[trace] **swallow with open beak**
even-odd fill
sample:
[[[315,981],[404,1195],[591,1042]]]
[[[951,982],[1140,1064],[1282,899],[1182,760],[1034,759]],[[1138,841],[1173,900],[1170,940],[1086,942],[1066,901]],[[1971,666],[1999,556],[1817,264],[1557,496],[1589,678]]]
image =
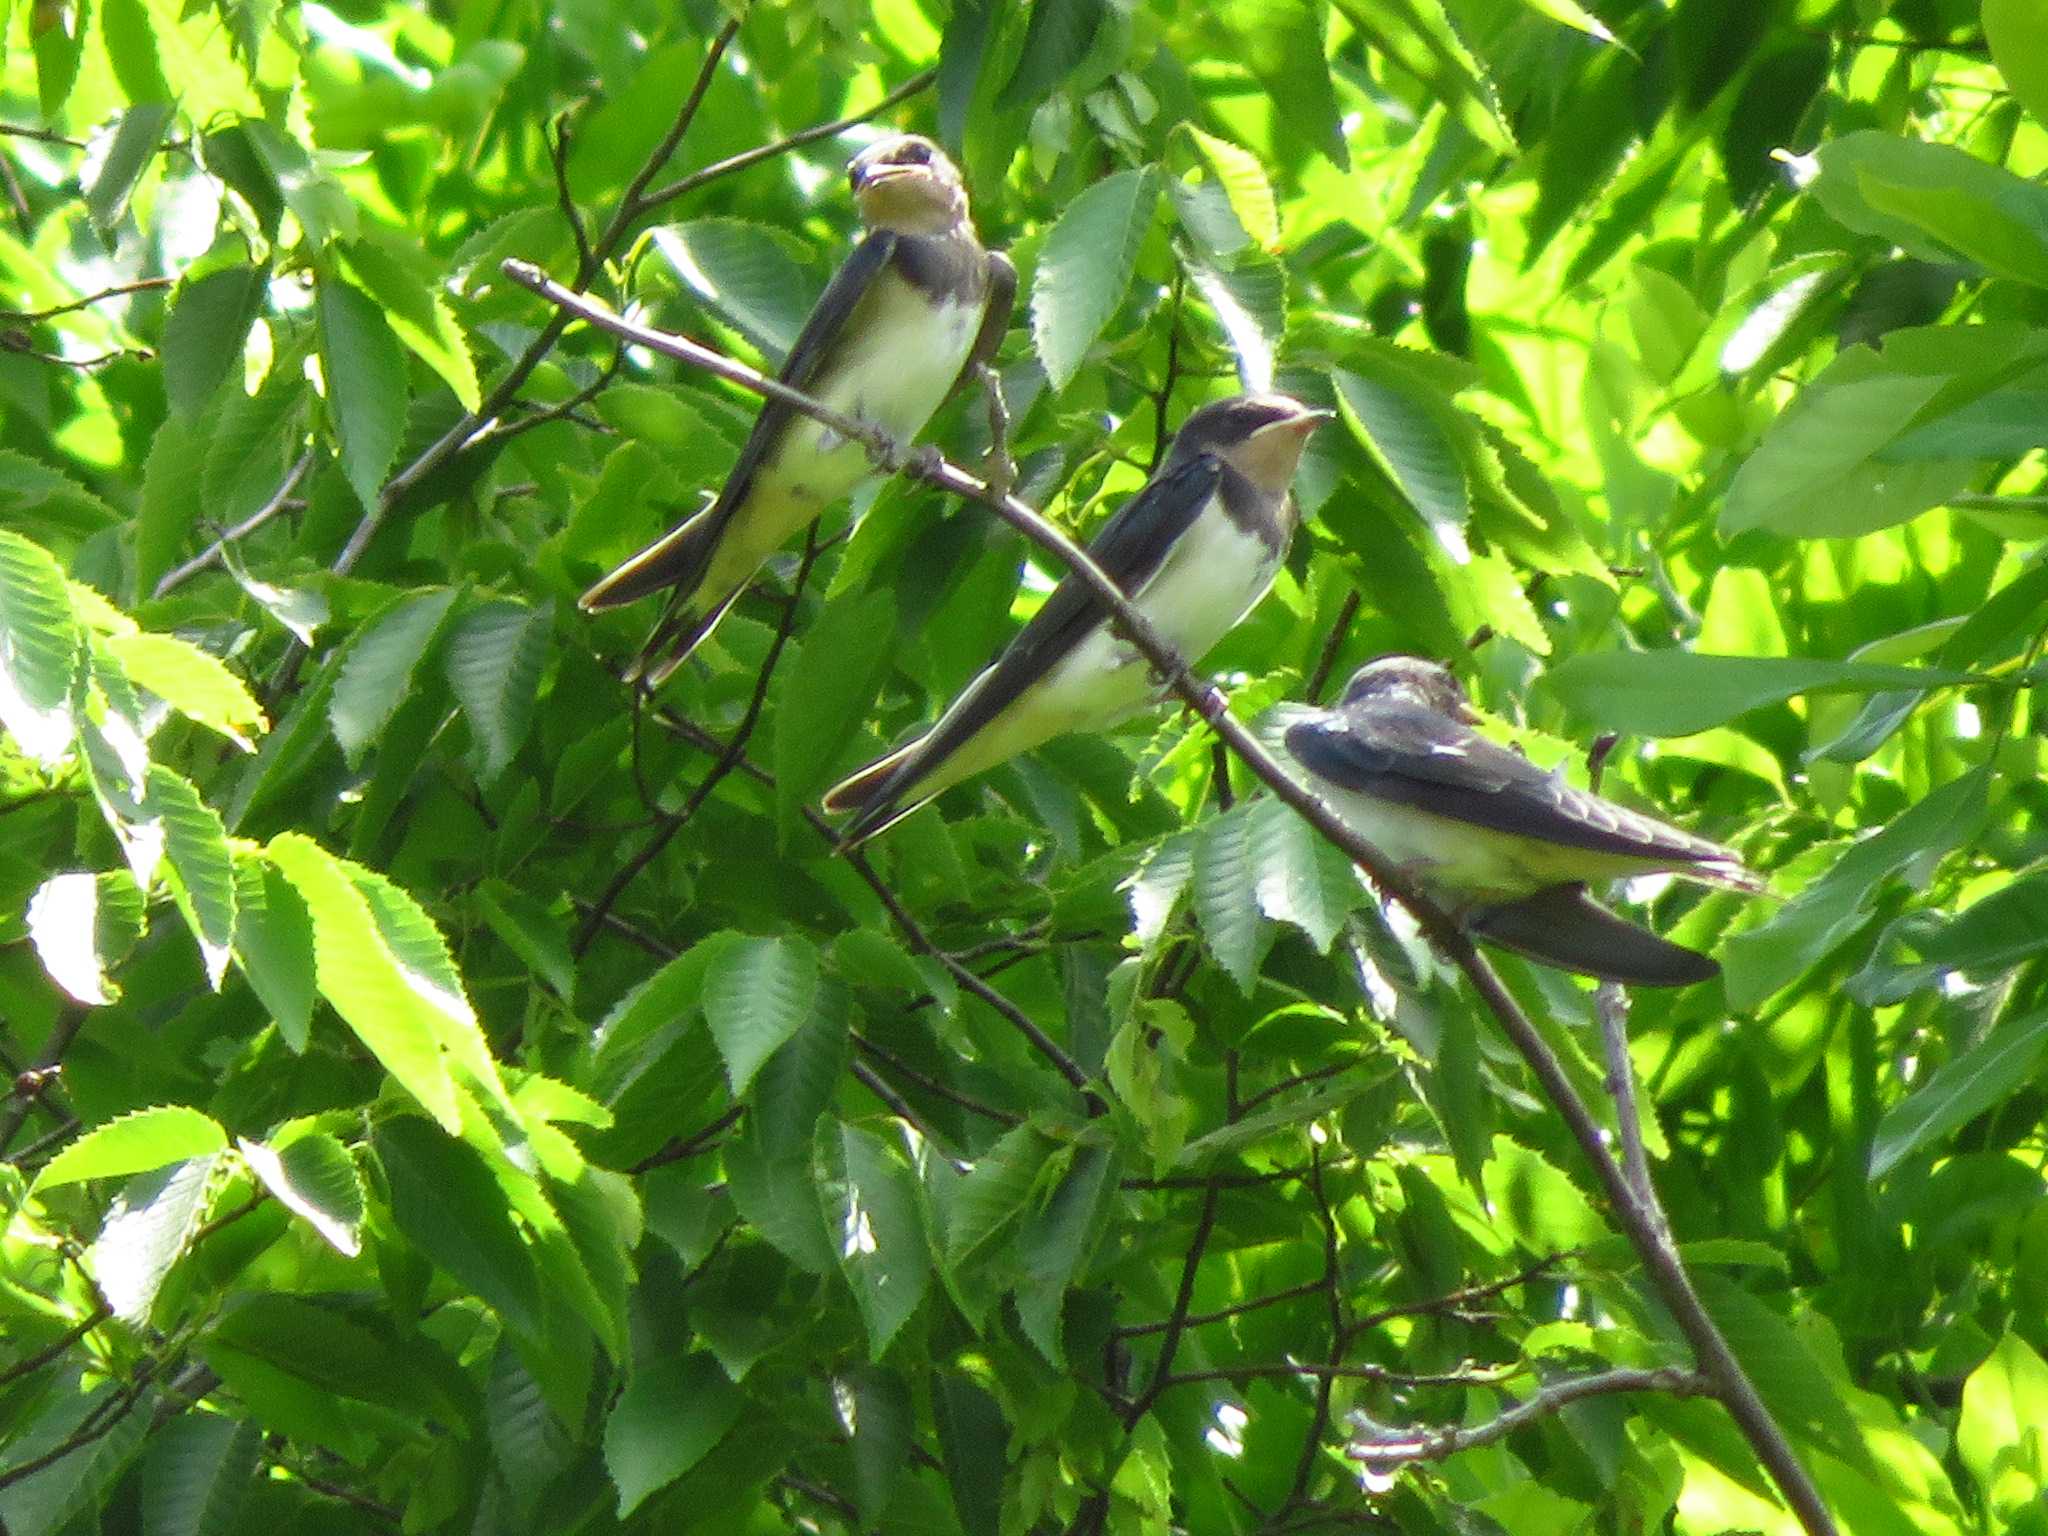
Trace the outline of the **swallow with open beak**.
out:
[[[855,156],[847,168],[854,200],[867,230],[808,316],[777,377],[845,415],[875,424],[904,446],[914,440],[952,390],[992,357],[1008,325],[1017,280],[1006,257],[984,250],[974,230],[961,175],[945,153],[923,136],[903,135],[880,140]],[[712,504],[596,582],[579,600],[585,612],[613,608],[667,588],[672,596],[628,675],[657,688],[705,637],[771,554],[871,472],[867,450],[786,404],[765,400],[730,476]]]
[[[1087,548],[1094,559],[1184,658],[1197,660],[1258,602],[1279,569],[1299,518],[1289,488],[1309,434],[1330,415],[1278,394],[1251,394],[1205,404],[1189,416],[1147,484],[1111,518]],[[843,847],[868,839],[947,788],[1063,733],[1107,729],[1157,699],[1162,687],[1139,652],[1111,632],[1107,613],[1079,577],[1069,573],[992,664],[971,681],[928,731],[827,791],[826,810],[854,814],[841,833]]]
[[[1285,731],[1285,745],[1322,799],[1354,830],[1479,936],[1553,967],[1636,985],[1673,986],[1705,981],[1720,970],[1714,959],[1649,933],[1601,906],[1587,891],[1588,883],[1657,872],[1754,893],[1764,887],[1735,852],[1566,783],[1471,729],[1477,718],[1457,680],[1441,664],[1397,654],[1374,660],[1355,672],[1338,706],[1305,715]]]

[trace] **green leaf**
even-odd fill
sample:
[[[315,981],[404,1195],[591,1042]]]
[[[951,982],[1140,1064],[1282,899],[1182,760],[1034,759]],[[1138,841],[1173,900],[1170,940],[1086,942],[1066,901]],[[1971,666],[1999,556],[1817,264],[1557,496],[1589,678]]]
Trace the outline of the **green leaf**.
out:
[[[895,597],[885,588],[834,597],[807,628],[787,668],[774,717],[773,759],[779,820],[787,827],[796,824],[797,810],[828,779],[859,723],[868,715],[887,671],[896,631]]]
[[[1031,293],[1033,339],[1054,389],[1063,389],[1078,372],[1092,343],[1121,305],[1133,277],[1140,248],[1152,222],[1159,194],[1158,175],[1150,167],[1114,173],[1086,188],[1064,210],[1047,235]]]
[[[1877,1126],[1871,1147],[1869,1177],[1880,1179],[1919,1149],[1947,1136],[2031,1083],[2048,1045],[2048,1009],[2008,1022],[1943,1065],[1923,1084],[1885,1113]]]
[[[359,765],[368,746],[379,737],[407,696],[419,664],[439,636],[457,595],[452,589],[435,589],[401,598],[385,610],[352,643],[342,661],[329,704],[330,719],[335,736],[352,766]]]
[[[257,1178],[285,1207],[308,1222],[327,1243],[348,1258],[361,1252],[360,1232],[365,1212],[365,1193],[362,1178],[348,1150],[331,1134],[315,1132],[300,1136],[279,1149],[246,1139],[238,1140],[237,1147]]]
[[[102,1294],[118,1318],[138,1324],[147,1318],[166,1276],[203,1227],[214,1189],[213,1173],[220,1159],[214,1154],[195,1157],[133,1177],[110,1207],[86,1261]]]
[[[1536,1152],[1501,1134],[1496,1136],[1482,1175],[1489,1213],[1529,1252],[1539,1254],[1573,1250],[1609,1236],[1609,1230],[1584,1193],[1560,1170]]]
[[[914,1314],[926,1294],[932,1271],[932,1257],[925,1233],[918,1180],[891,1141],[849,1124],[839,1127],[844,1180],[832,1181],[829,1167],[820,1168],[821,1178],[839,1201],[826,1215],[844,1235],[839,1259],[866,1326],[871,1360],[880,1361],[900,1328]]]
[[[1254,894],[1256,878],[1247,809],[1239,808],[1210,820],[1200,831],[1195,850],[1192,890],[1196,915],[1211,953],[1247,997],[1255,985],[1259,956],[1269,935],[1263,928]]]
[[[110,233],[126,213],[133,191],[153,161],[164,130],[173,113],[168,102],[146,102],[124,111],[105,146],[95,145],[96,163],[90,163],[82,179],[87,210],[101,233]]]
[[[1290,808],[1276,799],[1262,796],[1247,811],[1248,855],[1258,910],[1270,919],[1291,923],[1308,935],[1318,952],[1326,952],[1349,913],[1364,903],[1364,894],[1349,863]]]
[[[478,781],[488,785],[501,775],[528,735],[552,626],[551,611],[508,600],[492,600],[463,613],[450,629],[445,663],[449,684],[469,723],[476,747]]]
[[[1723,724],[1751,710],[1768,707],[1795,696],[1870,692],[1893,689],[1922,691],[1974,681],[1969,673],[1825,659],[1705,655],[1674,650],[1590,652],[1571,657],[1546,672],[1539,685],[1578,717],[1598,727],[1647,736],[1684,736]]]
[[[1950,145],[1923,142],[1867,129],[1831,140],[1816,153],[1820,171],[1809,189],[1830,215],[1850,229],[1889,241],[1926,260],[1960,257],[1993,274],[2038,286],[2048,285],[2048,190]]]
[[[401,1231],[430,1258],[495,1309],[511,1328],[533,1334],[541,1325],[542,1295],[531,1252],[514,1222],[498,1182],[478,1151],[415,1116],[391,1117],[377,1128],[373,1142],[390,1184],[392,1216]]]
[[[123,869],[94,875],[82,872],[59,874],[44,880],[27,903],[25,922],[38,956],[51,978],[73,998],[90,1006],[101,1006],[119,998],[121,990],[107,974],[127,956],[145,929],[144,899],[129,871]]]
[[[627,1518],[651,1494],[667,1486],[703,1459],[738,1421],[744,1400],[714,1358],[709,1353],[697,1352],[686,1356],[662,1355],[638,1364],[605,1421],[604,1461],[617,1493],[619,1519]]]
[[[249,752],[255,750],[251,737],[267,731],[269,723],[262,707],[246,686],[224,663],[200,647],[171,635],[141,632],[106,635],[100,642],[131,683],[149,691],[187,717],[210,728]]]
[[[1189,280],[1214,313],[1236,357],[1239,380],[1248,391],[1272,388],[1275,360],[1286,332],[1287,290],[1285,270],[1278,260],[1256,253],[1246,253],[1227,268],[1198,265],[1187,266]]]
[[[1174,130],[1184,136],[1223,191],[1236,221],[1252,242],[1264,251],[1272,251],[1279,245],[1280,231],[1278,207],[1270,181],[1257,157],[1233,142],[1210,134],[1184,122]]]
[[[201,496],[194,495],[212,439],[216,413],[186,416],[174,410],[153,436],[143,470],[139,512],[135,523],[136,589],[138,596],[151,594],[187,543],[204,510]],[[170,376],[167,356],[166,379]]]
[[[235,851],[237,890],[236,958],[255,993],[276,1022],[283,1039],[294,1052],[305,1051],[316,992],[314,930],[306,904],[280,871],[257,854]]]
[[[316,978],[320,992],[393,1077],[453,1135],[463,1123],[463,1100],[441,1042],[444,1029],[476,1029],[475,1018],[462,994],[407,965],[386,938],[375,909],[351,876],[351,867],[300,833],[284,833],[271,840],[265,853],[304,901],[312,921]]]
[[[1964,1383],[1961,1410],[1956,1427],[1956,1449],[1975,1481],[1987,1509],[2004,1518],[2038,1502],[2048,1488],[2048,1440],[2042,1427],[2048,1424],[2048,1365],[2022,1338],[2008,1332]]]
[[[162,1106],[135,1111],[93,1128],[59,1152],[37,1175],[38,1189],[96,1178],[119,1177],[145,1172],[226,1150],[227,1135],[218,1123],[200,1111],[185,1106]]]
[[[575,996],[576,970],[570,948],[566,914],[545,906],[536,898],[502,880],[491,879],[480,883],[476,893],[478,908],[494,933],[559,997],[567,1001]]]
[[[236,391],[225,397],[213,433],[206,443],[200,496],[208,519],[224,529],[239,523],[270,503],[306,446],[305,410],[312,393],[302,372],[288,364],[274,365],[254,396]],[[138,590],[149,591],[153,582],[138,576]],[[190,483],[181,488],[189,505]]]
[[[1324,49],[1327,8],[1320,0],[1229,0],[1209,12],[1226,32],[1235,55],[1265,89],[1279,120],[1345,171],[1350,164],[1339,110]]]
[[[70,749],[74,728],[68,706],[80,648],[80,633],[61,570],[46,551],[11,531],[0,530],[0,724],[24,753],[46,764],[55,764]]]
[[[103,1380],[87,1388],[46,1393],[25,1423],[12,1427],[7,1449],[10,1469],[51,1455],[50,1464],[0,1490],[0,1519],[10,1536],[58,1536],[85,1523],[97,1524],[97,1508],[139,1450],[159,1400],[154,1392],[144,1390],[133,1403],[123,1404],[124,1386]],[[56,1454],[77,1442],[68,1454]]]
[[[100,0],[100,29],[115,76],[131,103],[170,103],[176,96],[163,73],[153,28],[144,0]]]
[[[998,107],[1002,110],[1037,106],[1087,57],[1104,16],[1107,0],[1039,0],[1031,6],[1018,63],[998,95]]]
[[[2009,87],[2041,126],[2048,126],[2048,13],[2032,0],[1983,0],[1981,19],[1993,62]]]
[[[707,1023],[724,1061],[734,1097],[743,1095],[764,1061],[811,1017],[820,980],[816,950],[802,937],[788,935],[774,938],[747,939],[718,953],[703,980],[703,1004]]]
[[[1462,529],[1471,511],[1471,499],[1455,443],[1444,427],[1439,411],[1414,384],[1389,370],[1371,378],[1339,368],[1332,373],[1340,411],[1351,432],[1406,499],[1440,537],[1456,538],[1462,545]]]
[[[237,921],[236,876],[225,828],[217,812],[201,800],[195,787],[181,776],[155,763],[149,767],[146,809],[158,822],[164,834],[164,857],[175,895],[200,947],[210,984],[218,990],[225,974]]]
[[[404,429],[408,392],[406,370],[397,339],[376,302],[345,280],[330,276],[319,282],[316,293],[319,345],[329,413],[339,443],[342,472],[366,510],[378,511],[381,486],[395,459]]]
[[[262,1436],[255,1423],[217,1414],[183,1413],[152,1434],[139,1471],[143,1536],[231,1536],[246,1495],[255,1486]]]
[[[266,273],[256,267],[233,267],[216,270],[179,286],[165,322],[163,344],[165,386],[174,412],[188,419],[196,416],[230,374],[239,374],[245,342],[265,296]]]
[[[652,244],[692,292],[764,353],[779,359],[791,350],[820,290],[813,276],[791,256],[786,237],[779,230],[729,217],[705,217],[654,230]]]
[[[475,411],[481,399],[476,370],[466,341],[445,298],[422,273],[433,270],[433,264],[422,250],[400,253],[369,240],[350,242],[342,252],[349,269],[401,341],[444,380],[465,410]]]

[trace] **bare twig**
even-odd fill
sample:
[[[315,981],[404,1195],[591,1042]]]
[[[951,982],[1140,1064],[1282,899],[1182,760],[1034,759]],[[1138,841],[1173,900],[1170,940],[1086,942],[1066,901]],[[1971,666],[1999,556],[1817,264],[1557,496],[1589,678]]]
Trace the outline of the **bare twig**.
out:
[[[1595,1396],[1619,1393],[1654,1392],[1680,1396],[1715,1395],[1715,1386],[1703,1373],[1667,1368],[1655,1369],[1618,1369],[1551,1382],[1490,1420],[1471,1426],[1450,1426],[1434,1429],[1396,1429],[1372,1424],[1360,1415],[1354,1421],[1356,1432],[1345,1454],[1379,1471],[1412,1462],[1441,1460],[1460,1450],[1495,1443],[1532,1422],[1560,1411],[1569,1404]]]
[[[152,595],[161,598],[201,572],[222,561],[226,547],[260,529],[288,505],[297,486],[312,465],[314,455],[309,450],[296,461],[271,497],[260,507],[240,522],[225,531],[202,552],[164,574],[156,585]]]
[[[1310,705],[1319,704],[1352,623],[1361,605],[1361,595],[1354,589],[1347,593],[1338,615],[1326,639],[1316,665],[1307,682],[1304,698]]]
[[[44,1348],[0,1370],[0,1386],[5,1386],[51,1363],[111,1315],[111,1308],[103,1301],[96,1304],[87,1315]]]
[[[62,1010],[52,1028],[42,1052],[30,1070],[38,1074],[48,1074],[61,1065],[65,1053],[88,1017],[88,1009],[72,1003]],[[17,1096],[10,1099],[0,1111],[0,1157],[7,1153],[39,1098]]]
[[[170,277],[150,277],[108,287],[92,294],[60,305],[37,311],[15,311],[0,309],[0,321],[19,323],[35,323],[85,309],[109,299],[172,286],[175,280]]]

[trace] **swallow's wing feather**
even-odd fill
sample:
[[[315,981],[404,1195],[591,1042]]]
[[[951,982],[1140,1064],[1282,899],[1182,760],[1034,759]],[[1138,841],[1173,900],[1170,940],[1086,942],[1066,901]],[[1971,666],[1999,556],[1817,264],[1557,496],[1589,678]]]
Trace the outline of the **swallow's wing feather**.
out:
[[[1102,608],[1078,577],[1069,573],[989,668],[971,683],[926,736],[898,753],[885,773],[863,772],[833,790],[827,801],[836,808],[861,807],[861,814],[842,833],[848,841],[857,841],[894,819],[889,809],[935,767],[995,719],[1071,652],[1103,617]],[[1171,549],[1215,493],[1223,472],[1219,459],[1200,453],[1159,473],[1109,520],[1088,547],[1090,555],[1125,593],[1135,593],[1157,571]]]
[[[1714,872],[1732,880],[1742,866],[1731,851],[1581,790],[1426,706],[1386,699],[1296,723],[1286,734],[1287,748],[1311,773],[1343,788],[1469,824],[1572,848],[1714,867]]]
[[[675,588],[679,594],[692,594],[708,568],[731,517],[745,501],[755,477],[785,427],[798,414],[793,407],[770,398],[764,402],[730,474],[713,503],[616,568],[591,587],[578,602],[586,612],[620,606],[664,588]],[[842,330],[894,254],[898,236],[880,230],[864,237],[841,265],[808,316],[776,378],[799,390],[808,389]],[[663,628],[668,628],[678,615],[664,615]]]
[[[1718,964],[1706,955],[1668,941],[1620,917],[1594,900],[1581,883],[1553,886],[1521,900],[1478,910],[1467,917],[1467,926],[1480,937],[1551,966],[1612,981],[1641,986],[1683,986],[1707,980],[1720,973]]]
[[[842,263],[809,314],[776,378],[794,389],[808,391],[856,311],[895,254],[899,236],[884,229],[866,234]],[[768,398],[759,413],[730,475],[710,515],[715,517],[743,503],[753,480],[785,426],[799,415],[793,406]]]
[[[1001,252],[988,252],[986,256],[987,287],[981,325],[967,359],[952,388],[954,392],[971,382],[978,368],[992,361],[1008,329],[1013,310],[1017,284],[1016,268]]]

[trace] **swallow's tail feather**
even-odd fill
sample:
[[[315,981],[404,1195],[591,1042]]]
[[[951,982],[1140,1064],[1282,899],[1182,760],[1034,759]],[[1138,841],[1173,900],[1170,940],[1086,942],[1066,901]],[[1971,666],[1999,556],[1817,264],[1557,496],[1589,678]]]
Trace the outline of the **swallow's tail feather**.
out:
[[[1520,900],[1479,909],[1466,917],[1466,926],[1479,937],[1539,962],[1576,973],[1637,986],[1685,986],[1712,979],[1721,969],[1711,957],[1664,939],[1624,919],[1597,903],[1579,883],[1552,886]]]
[[[840,833],[840,846],[847,849],[872,837],[921,806],[932,796],[923,793],[907,804],[899,804],[903,792],[918,776],[917,763],[930,739],[928,734],[919,736],[864,767],[827,790],[822,798],[823,809],[832,814],[856,813]]]
[[[625,674],[626,682],[640,681],[650,692],[660,687],[685,662],[699,644],[710,634],[744,590],[744,586],[733,588],[700,611],[678,599],[662,617]]]
[[[592,585],[578,600],[579,608],[589,613],[622,606],[662,589],[675,588],[686,597],[702,581],[718,542],[725,521],[715,516],[715,506],[689,519],[630,558]]]

